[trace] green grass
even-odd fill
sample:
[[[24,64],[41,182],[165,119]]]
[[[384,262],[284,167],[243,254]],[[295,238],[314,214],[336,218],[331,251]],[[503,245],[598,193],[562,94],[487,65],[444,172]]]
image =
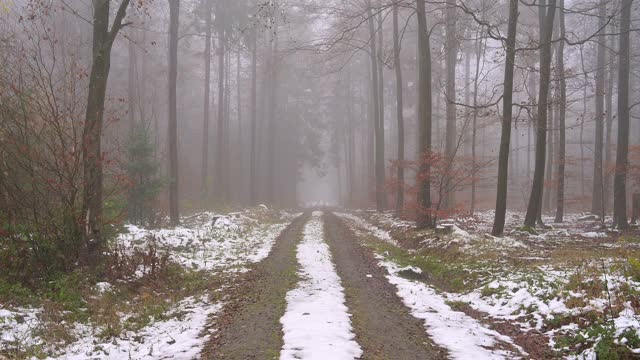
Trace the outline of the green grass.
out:
[[[480,278],[481,273],[484,268],[482,264],[461,256],[460,253],[441,256],[425,253],[411,253],[388,243],[372,240],[368,243],[377,253],[385,255],[386,258],[396,263],[401,267],[412,266],[420,269],[423,273],[419,274],[412,271],[399,272],[400,275],[411,279],[423,281],[444,291],[461,292],[474,289]]]

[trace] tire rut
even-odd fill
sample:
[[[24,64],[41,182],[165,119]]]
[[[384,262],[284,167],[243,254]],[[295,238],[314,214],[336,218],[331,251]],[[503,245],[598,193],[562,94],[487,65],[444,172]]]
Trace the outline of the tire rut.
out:
[[[250,271],[242,275],[238,282],[238,286],[229,293],[231,299],[225,306],[222,314],[217,317],[213,327],[219,329],[213,335],[201,355],[201,359],[278,359],[283,343],[283,334],[280,320],[286,309],[286,292],[294,287],[298,280],[296,273],[297,269],[296,248],[302,237],[303,226],[308,220],[310,214],[304,214],[293,221],[278,237],[268,257],[259,263],[253,265]]]
[[[377,265],[378,261],[370,250],[359,244],[356,235],[333,214],[325,213],[325,235],[339,276],[345,290],[346,304],[352,315],[352,325],[358,342],[364,352],[362,359],[401,359],[405,360],[420,359],[447,359],[447,352],[435,345],[426,332],[422,320],[413,317],[396,294],[397,289],[386,280],[386,271]]]

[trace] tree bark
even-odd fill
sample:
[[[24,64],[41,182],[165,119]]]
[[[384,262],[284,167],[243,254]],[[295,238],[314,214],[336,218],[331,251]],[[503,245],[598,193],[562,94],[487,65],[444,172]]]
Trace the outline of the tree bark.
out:
[[[540,52],[540,79],[539,92],[538,96],[539,100],[536,128],[535,165],[533,182],[526,215],[525,218],[525,226],[534,227],[537,219],[539,221],[542,205],[542,201],[544,190],[544,182],[546,158],[546,147],[548,99],[548,94],[550,85],[551,61],[551,43],[556,5],[556,0],[550,0],[548,6],[541,1],[540,10],[543,14],[539,17],[544,20],[540,23],[541,27]]]
[[[628,224],[626,204],[626,184],[628,161],[629,131],[629,118],[630,114],[629,103],[630,52],[630,16],[633,0],[622,0],[620,29],[619,48],[618,85],[618,136],[615,173],[614,182],[614,225],[620,229],[624,229],[628,228]]]
[[[500,236],[503,234],[505,221],[508,190],[508,170],[511,132],[513,93],[513,77],[516,49],[515,49],[518,14],[518,6],[519,0],[510,0],[509,11],[508,29],[506,45],[507,50],[504,79],[503,113],[501,139],[499,154],[497,191],[495,217],[492,232],[492,236]]]
[[[169,49],[169,126],[168,130],[169,144],[169,202],[170,222],[172,226],[178,225],[179,221],[178,193],[179,187],[177,133],[177,88],[178,42],[179,16],[179,0],[169,0],[170,10]]]
[[[416,181],[418,186],[417,201],[418,206],[417,215],[417,228],[433,228],[435,225],[431,211],[431,187],[430,174],[431,168],[430,161],[432,141],[431,142],[432,128],[431,57],[429,39],[429,31],[427,28],[425,4],[422,0],[417,1],[418,37],[419,56],[418,61],[418,95],[419,109],[418,113],[419,119],[419,168]]]

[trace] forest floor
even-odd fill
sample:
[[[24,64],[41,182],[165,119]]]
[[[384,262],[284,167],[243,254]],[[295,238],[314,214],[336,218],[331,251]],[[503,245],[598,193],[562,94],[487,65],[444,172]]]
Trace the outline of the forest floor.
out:
[[[471,217],[442,220],[437,231],[416,231],[412,223],[395,219],[391,213],[378,214],[371,210],[352,213],[338,213],[339,217],[358,235],[362,243],[374,251],[390,271],[389,280],[398,286],[400,292],[412,292],[412,307],[423,313],[427,330],[439,344],[439,337],[429,319],[442,310],[436,304],[438,298],[450,309],[474,319],[484,328],[497,332],[519,351],[507,356],[540,359],[556,358],[585,359],[617,359],[636,358],[640,352],[640,285],[640,232],[636,229],[623,233],[603,227],[597,218],[588,214],[569,214],[563,224],[554,224],[552,218],[544,217],[547,227],[533,231],[521,228],[523,214],[512,212],[508,213],[507,234],[502,239],[490,236],[493,212],[483,212]],[[448,326],[471,329],[464,318],[458,321],[447,315]]]
[[[535,231],[520,228],[522,214],[509,213],[505,238],[489,236],[493,212],[440,221],[437,231],[416,231],[412,223],[394,218],[392,213],[315,211],[301,214],[258,207],[228,214],[201,213],[184,219],[181,228],[152,230],[127,226],[112,245],[120,274],[112,274],[113,281],[94,282],[72,275],[51,285],[47,293],[31,294],[26,291],[0,291],[0,358],[95,359],[470,359],[626,359],[640,355],[640,259],[640,234],[637,229],[624,233],[608,230],[593,216],[571,213],[563,224],[554,224]]]

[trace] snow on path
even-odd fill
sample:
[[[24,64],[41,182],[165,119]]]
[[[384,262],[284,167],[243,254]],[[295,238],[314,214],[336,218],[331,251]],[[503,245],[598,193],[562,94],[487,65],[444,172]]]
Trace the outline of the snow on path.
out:
[[[378,254],[380,260],[379,265],[386,268],[389,273],[386,277],[390,283],[397,287],[397,294],[414,317],[424,320],[426,330],[435,343],[447,349],[452,359],[494,360],[520,358],[521,356],[502,350],[491,350],[500,342],[509,344],[517,348],[521,353],[525,352],[513,343],[512,339],[493,330],[486,328],[475,319],[461,312],[453,310],[447,303],[447,296],[439,294],[432,288],[421,282],[407,279],[397,274],[403,270],[421,271],[416,268],[401,268],[394,262],[385,260],[383,256]],[[357,230],[367,232],[383,241],[390,242],[388,238],[377,235],[385,232],[374,225],[357,216],[342,213],[336,215],[351,220],[352,227],[356,225]]]
[[[301,269],[298,274],[302,278],[295,289],[289,291],[286,296],[287,304],[286,312],[280,320],[283,326],[284,338],[284,344],[280,356],[280,360],[299,359],[316,359],[320,360],[329,359],[338,360],[359,358],[362,354],[362,350],[355,340],[350,321],[350,315],[345,304],[344,289],[333,265],[328,245],[324,241],[323,221],[320,217],[322,212],[314,212],[311,218],[304,228],[304,238],[297,248],[297,259]]]
[[[500,342],[510,344],[517,347],[510,338],[483,326],[475,319],[461,312],[453,310],[447,303],[447,298],[439,294],[432,288],[421,282],[406,279],[398,275],[400,271],[405,269],[392,262],[383,260],[379,263],[389,271],[387,278],[391,284],[395,285],[398,290],[397,294],[409,309],[414,317],[424,320],[426,330],[435,343],[447,349],[452,359],[471,359],[478,360],[509,359],[518,358],[521,356],[502,350],[490,350]]]

